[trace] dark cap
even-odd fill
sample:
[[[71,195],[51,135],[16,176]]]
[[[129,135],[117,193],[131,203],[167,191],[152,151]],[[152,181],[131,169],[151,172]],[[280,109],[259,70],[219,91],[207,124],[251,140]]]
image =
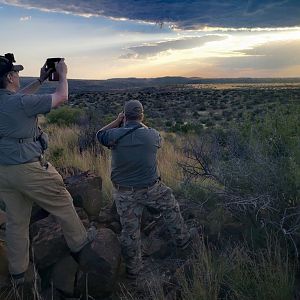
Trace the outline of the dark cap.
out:
[[[142,116],[143,112],[143,106],[141,102],[137,100],[131,100],[127,102],[126,101],[124,108],[124,113],[126,117],[131,118],[137,118]]]
[[[12,71],[21,71],[25,68],[21,65],[13,65],[14,59],[12,54],[12,59],[10,55],[6,55],[4,56],[0,56],[0,76],[2,76]]]

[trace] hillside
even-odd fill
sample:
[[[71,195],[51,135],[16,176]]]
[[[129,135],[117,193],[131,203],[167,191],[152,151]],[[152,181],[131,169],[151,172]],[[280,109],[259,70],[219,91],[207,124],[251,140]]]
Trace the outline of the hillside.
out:
[[[116,78],[105,80],[87,80],[73,79],[69,80],[70,92],[93,92],[111,90],[127,89],[136,88],[154,87],[170,85],[197,84],[256,84],[260,83],[275,84],[300,83],[300,78],[221,78],[215,79],[192,77],[194,78],[178,77],[162,77],[158,78]],[[41,93],[46,93],[52,91],[56,83],[50,82],[46,82],[40,90]],[[31,77],[24,77],[20,79],[22,86],[35,79]]]

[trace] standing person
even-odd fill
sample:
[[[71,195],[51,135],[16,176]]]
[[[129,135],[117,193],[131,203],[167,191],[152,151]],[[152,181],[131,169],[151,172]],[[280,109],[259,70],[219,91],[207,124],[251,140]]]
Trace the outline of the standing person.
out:
[[[72,199],[65,187],[62,178],[53,166],[49,163],[42,163],[41,157],[44,149],[40,140],[40,134],[37,124],[37,115],[49,113],[51,109],[59,106],[68,100],[67,66],[62,58],[56,66],[56,70],[59,74],[59,81],[56,90],[53,94],[39,95],[31,95],[39,88],[49,75],[44,65],[41,70],[40,77],[20,91],[19,71],[23,71],[23,66],[13,64],[14,60],[12,55],[0,56],[0,198],[5,202],[7,218],[6,229],[6,241],[8,253],[9,269],[13,283],[17,285],[24,283],[24,276],[29,264],[29,226],[33,201],[57,218],[61,225],[67,243],[72,252],[79,253],[82,248],[88,244],[87,233],[74,208]]]
[[[180,212],[179,206],[170,188],[165,185],[160,179],[157,166],[157,151],[161,146],[161,138],[159,133],[154,129],[146,127],[142,122],[144,117],[142,104],[137,100],[132,100],[125,103],[124,112],[119,114],[116,120],[102,128],[97,134],[97,138],[102,145],[109,147],[112,151],[111,179],[114,187],[113,196],[121,222],[122,228],[121,238],[122,252],[125,261],[127,276],[134,279],[138,276],[142,266],[141,239],[140,229],[142,212],[144,207],[150,207],[159,210],[162,214],[165,222],[178,247],[184,250],[191,242],[191,238]],[[124,122],[124,127],[118,127]]]

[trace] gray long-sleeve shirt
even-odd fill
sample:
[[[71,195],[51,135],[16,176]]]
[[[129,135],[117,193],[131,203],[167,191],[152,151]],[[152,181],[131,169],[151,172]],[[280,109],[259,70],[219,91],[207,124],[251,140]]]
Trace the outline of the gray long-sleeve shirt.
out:
[[[19,139],[35,138],[38,134],[37,129],[37,115],[47,113],[51,110],[52,98],[51,94],[45,95],[27,95],[11,92],[5,89],[0,89],[0,165],[15,165],[25,163],[39,157],[43,151],[39,141],[34,142],[18,143]]]

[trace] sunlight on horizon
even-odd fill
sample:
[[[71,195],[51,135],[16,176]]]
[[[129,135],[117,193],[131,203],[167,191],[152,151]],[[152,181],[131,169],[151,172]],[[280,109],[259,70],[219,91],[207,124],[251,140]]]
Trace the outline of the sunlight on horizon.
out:
[[[300,65],[295,58],[300,51],[300,27],[252,27],[254,28],[205,26],[200,30],[180,28],[169,23],[158,24],[151,21],[131,20],[126,17],[107,17],[85,13],[62,13],[62,11],[45,7],[29,9],[19,3],[14,6],[8,5],[6,1],[0,1],[0,23],[6,30],[2,37],[1,54],[8,52],[14,53],[18,63],[23,64],[25,68],[20,76],[38,76],[39,70],[47,57],[65,57],[69,68],[68,77],[80,79],[104,79],[120,77],[150,77],[173,76],[204,77],[234,77],[238,76],[253,77],[300,77]]]

